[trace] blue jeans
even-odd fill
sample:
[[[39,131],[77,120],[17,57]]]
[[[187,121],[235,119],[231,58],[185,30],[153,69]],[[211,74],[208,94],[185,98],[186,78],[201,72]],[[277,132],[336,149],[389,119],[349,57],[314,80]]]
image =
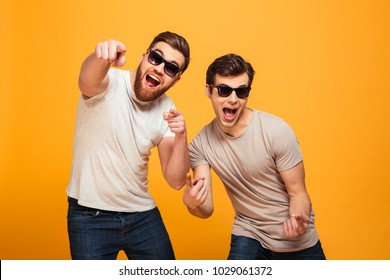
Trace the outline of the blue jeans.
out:
[[[76,199],[68,198],[68,232],[72,259],[97,260],[113,260],[117,258],[119,251],[123,250],[129,259],[140,260],[174,260],[175,257],[170,239],[163,222],[159,211],[157,207],[149,211],[129,213],[100,210],[82,206],[78,204]]]
[[[260,242],[254,239],[242,236],[238,236],[232,235],[229,255],[227,260],[325,260],[326,258],[322,249],[320,241],[319,241],[312,247],[302,250],[294,252],[286,252],[280,253],[276,252],[263,248]]]

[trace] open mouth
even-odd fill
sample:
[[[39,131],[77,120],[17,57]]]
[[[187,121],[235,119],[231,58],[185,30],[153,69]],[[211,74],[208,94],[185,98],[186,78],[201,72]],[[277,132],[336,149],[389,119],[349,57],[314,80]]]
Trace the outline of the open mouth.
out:
[[[234,119],[235,115],[236,115],[237,109],[223,108],[223,112],[225,117],[227,120],[230,120]]]
[[[159,79],[157,77],[150,75],[146,75],[146,82],[149,87],[155,87],[159,85],[160,83]]]

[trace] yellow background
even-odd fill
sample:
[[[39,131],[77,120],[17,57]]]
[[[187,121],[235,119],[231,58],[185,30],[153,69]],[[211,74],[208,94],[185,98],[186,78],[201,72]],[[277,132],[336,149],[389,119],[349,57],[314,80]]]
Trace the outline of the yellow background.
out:
[[[128,48],[126,69],[134,69],[151,40],[157,33],[168,30],[176,32],[187,38],[191,46],[192,58],[189,68],[180,81],[168,94],[185,115],[190,139],[214,116],[210,102],[204,94],[205,72],[208,65],[217,57],[230,52],[238,53],[251,62],[256,73],[248,106],[277,115],[289,122],[298,136],[305,159],[308,188],[316,215],[316,224],[328,259],[390,259],[390,232],[388,163],[390,158],[389,138],[390,48],[390,0],[273,1],[225,0],[216,1],[204,0],[191,1],[69,0],[64,1],[40,0],[31,1],[1,0],[0,15],[1,40],[0,47],[1,74],[0,93],[0,259],[70,259],[66,225],[67,204],[65,191],[71,166],[73,134],[78,97],[77,78],[82,61],[94,48],[97,42],[112,38],[123,41]],[[190,216],[182,203],[182,191],[171,190],[162,178],[157,153],[153,150],[150,165],[150,188],[159,206],[172,240],[177,259],[225,259],[228,252],[233,213],[221,182],[214,176],[215,213],[209,220],[203,220]]]

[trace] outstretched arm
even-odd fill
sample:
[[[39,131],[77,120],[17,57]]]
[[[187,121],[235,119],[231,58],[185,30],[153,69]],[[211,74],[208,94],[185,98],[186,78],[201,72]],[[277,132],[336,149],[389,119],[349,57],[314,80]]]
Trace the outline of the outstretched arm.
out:
[[[103,92],[107,89],[109,80],[107,75],[110,65],[121,67],[125,64],[126,60],[124,55],[126,51],[126,48],[123,43],[113,40],[109,40],[97,44],[94,52],[89,55],[85,60],[82,65],[79,77],[79,87],[85,98],[88,98],[94,96]]]
[[[192,179],[190,174],[187,174],[186,182],[186,186],[184,191],[183,198],[184,203],[187,207],[189,212],[193,215],[202,218],[207,218],[211,216],[214,210],[212,195],[212,188],[210,168],[208,165],[198,165],[194,170],[194,179]]]
[[[190,167],[188,146],[186,129],[184,117],[182,113],[176,109],[172,109],[168,112],[165,112],[163,117],[167,122],[170,129],[175,135],[175,137],[164,137],[157,146],[163,175],[169,185],[175,189],[181,189],[185,183],[186,175],[189,171]]]
[[[280,172],[282,178],[286,186],[290,200],[290,204],[289,211],[290,216],[284,223],[284,232],[287,237],[293,238],[305,234],[310,221],[311,207],[311,201],[306,189],[305,182],[305,174],[303,162],[301,162],[294,167],[290,169]]]

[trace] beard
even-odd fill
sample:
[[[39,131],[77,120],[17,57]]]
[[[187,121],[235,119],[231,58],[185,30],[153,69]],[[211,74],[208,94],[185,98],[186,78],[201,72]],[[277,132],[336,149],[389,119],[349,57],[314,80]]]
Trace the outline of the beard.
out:
[[[134,83],[134,92],[138,100],[144,102],[149,102],[157,99],[162,95],[165,93],[168,88],[162,88],[152,91],[150,91],[146,89],[142,86],[142,73],[140,67],[138,67],[136,73],[136,75]]]

